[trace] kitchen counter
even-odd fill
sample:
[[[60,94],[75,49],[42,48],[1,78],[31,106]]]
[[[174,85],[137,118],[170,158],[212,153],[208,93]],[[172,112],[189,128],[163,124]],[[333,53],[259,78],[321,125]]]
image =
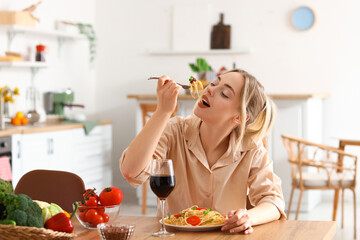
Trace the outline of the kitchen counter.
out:
[[[6,136],[10,136],[14,134],[25,134],[36,133],[45,132],[56,131],[74,129],[78,128],[82,128],[85,126],[81,123],[50,123],[52,124],[46,123],[39,123],[41,124],[34,125],[18,126],[6,125],[6,129],[2,130],[0,130],[0,137]],[[112,122],[107,120],[105,121],[100,121],[98,125],[105,125],[112,124]]]

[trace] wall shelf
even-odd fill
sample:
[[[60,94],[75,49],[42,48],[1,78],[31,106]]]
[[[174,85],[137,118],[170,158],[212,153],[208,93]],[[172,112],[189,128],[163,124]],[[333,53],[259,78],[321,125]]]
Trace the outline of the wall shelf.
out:
[[[85,39],[87,38],[83,35],[79,33],[74,33],[57,30],[50,30],[33,27],[29,27],[18,25],[0,25],[0,31],[6,32],[8,37],[8,43],[7,50],[11,52],[11,46],[14,39],[17,34],[21,34],[28,33],[38,35],[48,36],[57,38],[59,47],[59,56],[60,54],[60,48],[62,47],[63,43],[66,40]]]
[[[42,62],[26,61],[3,61],[5,62],[0,62],[0,67],[8,67],[25,68],[44,68],[48,67],[48,64],[46,62]]]
[[[60,50],[63,44],[67,40],[82,40],[87,38],[83,35],[79,33],[68,32],[57,30],[52,30],[44,29],[33,27],[29,27],[18,25],[0,25],[0,32],[6,32],[8,40],[7,51],[11,51],[11,46],[14,39],[18,34],[23,34],[28,33],[34,35],[40,35],[44,36],[53,37],[57,39],[58,43],[58,54],[60,57]],[[35,77],[39,69],[48,67],[48,64],[46,62],[24,61],[10,61],[6,62],[0,62],[0,68],[6,67],[9,68],[29,68],[31,71],[31,81],[33,85]]]
[[[182,50],[184,51],[176,50],[157,50],[149,51],[150,56],[151,55],[232,55],[247,54],[251,52],[251,51],[250,47],[237,47],[239,48],[231,49],[222,49],[202,50]]]
[[[17,25],[1,25],[0,27],[0,31],[5,31],[9,34],[26,33],[36,34],[43,35],[58,37],[66,39],[85,39],[85,36],[79,33],[74,33],[56,30],[52,30],[42,29],[34,27],[29,27]]]

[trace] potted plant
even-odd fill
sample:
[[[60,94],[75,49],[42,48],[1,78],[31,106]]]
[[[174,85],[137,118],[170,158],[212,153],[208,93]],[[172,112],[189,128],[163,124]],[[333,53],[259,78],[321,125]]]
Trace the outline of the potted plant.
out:
[[[96,34],[93,25],[88,23],[75,23],[67,21],[56,21],[56,28],[58,29],[62,29],[64,25],[77,27],[78,30],[80,34],[82,34],[86,36],[89,42],[89,50],[90,58],[89,60],[91,64],[94,61],[96,53]]]
[[[192,71],[196,73],[197,73],[197,78],[202,82],[203,86],[206,86],[208,83],[216,78],[216,74],[212,69],[212,68],[207,62],[204,58],[197,58],[196,60],[196,64],[194,63],[190,63],[189,65]]]

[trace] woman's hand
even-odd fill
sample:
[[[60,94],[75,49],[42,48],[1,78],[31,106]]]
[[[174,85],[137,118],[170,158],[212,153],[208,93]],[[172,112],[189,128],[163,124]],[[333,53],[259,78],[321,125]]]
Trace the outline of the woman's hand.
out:
[[[157,98],[158,103],[156,111],[158,111],[162,113],[166,113],[171,115],[175,110],[177,102],[177,97],[179,93],[180,89],[180,86],[179,86],[172,80],[167,76],[162,76],[158,79],[157,92]]]
[[[224,226],[220,229],[223,231],[227,231],[228,229],[230,233],[238,233],[244,231],[244,234],[248,234],[253,232],[252,224],[251,221],[250,217],[247,212],[246,209],[239,209],[237,210],[233,210],[228,213],[228,218],[225,222]]]

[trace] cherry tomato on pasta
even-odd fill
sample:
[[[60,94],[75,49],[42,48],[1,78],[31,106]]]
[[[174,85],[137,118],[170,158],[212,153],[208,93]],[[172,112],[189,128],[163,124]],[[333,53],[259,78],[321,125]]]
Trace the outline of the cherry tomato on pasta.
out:
[[[193,225],[191,226],[195,226],[199,224],[200,224],[201,221],[199,217],[195,216],[190,216],[192,217],[187,218],[186,222],[189,224]]]

